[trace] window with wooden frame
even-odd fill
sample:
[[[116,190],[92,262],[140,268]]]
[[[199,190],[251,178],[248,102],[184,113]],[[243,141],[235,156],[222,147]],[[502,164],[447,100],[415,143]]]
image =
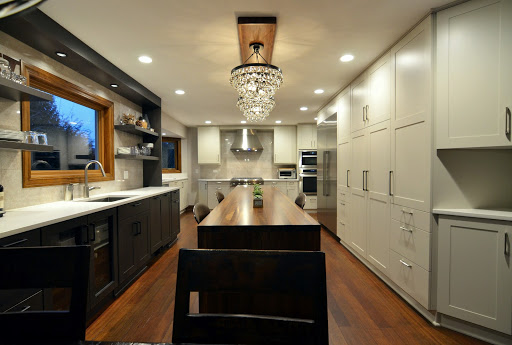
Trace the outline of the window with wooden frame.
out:
[[[181,139],[168,137],[162,137],[162,173],[181,173]]]
[[[21,107],[22,130],[46,133],[48,144],[54,146],[54,152],[23,152],[22,156],[23,178],[23,188],[84,182],[84,167],[89,160],[95,159],[101,162],[106,174],[104,178],[96,165],[91,165],[88,175],[89,181],[105,181],[114,179],[114,127],[113,122],[114,104],[110,101],[89,92],[76,85],[34,66],[22,62],[21,67],[22,74],[27,78],[27,84],[53,95],[52,102],[31,96],[23,99]]]

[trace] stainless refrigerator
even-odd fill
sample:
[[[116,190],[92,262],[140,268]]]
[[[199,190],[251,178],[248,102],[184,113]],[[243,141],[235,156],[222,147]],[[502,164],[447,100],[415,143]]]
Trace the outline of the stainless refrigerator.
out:
[[[336,112],[317,125],[317,205],[317,214],[319,223],[336,235],[337,233],[337,175],[337,113]]]

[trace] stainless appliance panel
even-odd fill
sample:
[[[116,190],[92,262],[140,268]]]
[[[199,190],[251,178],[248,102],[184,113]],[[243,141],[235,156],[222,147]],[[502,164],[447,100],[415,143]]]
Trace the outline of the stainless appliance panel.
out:
[[[307,169],[301,168],[299,176],[299,192],[303,193],[307,195],[317,195],[317,169]]]
[[[317,166],[317,151],[309,151],[299,150],[299,168],[316,168]]]
[[[337,113],[335,113],[317,125],[317,205],[317,209],[318,221],[326,228],[336,235],[337,230],[336,226],[337,208],[336,202],[337,190],[336,192],[337,184]]]

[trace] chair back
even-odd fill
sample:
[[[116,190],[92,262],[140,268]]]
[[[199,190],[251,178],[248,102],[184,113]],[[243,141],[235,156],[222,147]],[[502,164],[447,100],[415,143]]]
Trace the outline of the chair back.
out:
[[[325,254],[321,252],[290,251],[236,250],[181,249],[179,254],[172,343],[225,344],[251,344],[284,345],[315,344],[328,345],[326,281]],[[229,301],[235,301],[215,309],[205,310],[201,306],[201,300],[206,294],[209,299],[217,294],[227,296]],[[190,313],[190,291],[199,292],[200,312],[196,314]]]
[[[86,311],[90,261],[90,246],[72,246],[68,247],[37,247],[15,248],[0,248],[0,289],[53,288],[72,288],[70,307],[68,311],[40,311],[12,312],[0,313],[0,323],[2,330],[0,338],[0,344],[17,343],[65,342],[85,340],[86,322]]]
[[[194,205],[193,210],[194,217],[197,223],[199,224],[210,212],[210,210],[208,206],[204,204],[198,203]]]
[[[224,198],[224,194],[222,192],[218,191],[216,191],[216,197],[218,201],[219,204]]]
[[[300,207],[303,209],[305,205],[306,201],[306,195],[304,193],[300,193],[295,200],[295,203]]]

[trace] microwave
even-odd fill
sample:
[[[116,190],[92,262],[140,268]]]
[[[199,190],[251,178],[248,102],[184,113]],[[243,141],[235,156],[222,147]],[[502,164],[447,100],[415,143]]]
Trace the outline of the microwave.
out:
[[[307,168],[316,169],[317,167],[317,151],[311,151],[299,150],[299,168]]]
[[[281,179],[296,179],[297,177],[295,168],[279,168],[278,171],[278,178]]]

